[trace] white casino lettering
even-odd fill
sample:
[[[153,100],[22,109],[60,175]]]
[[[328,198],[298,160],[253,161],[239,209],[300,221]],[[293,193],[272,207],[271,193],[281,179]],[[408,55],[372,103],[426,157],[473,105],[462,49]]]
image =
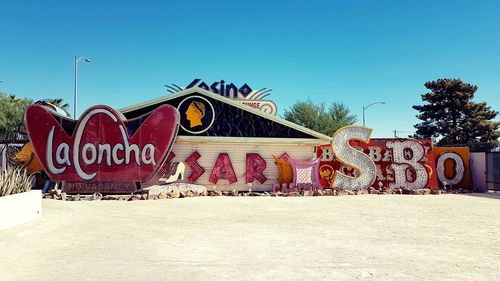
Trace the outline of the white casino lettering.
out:
[[[142,163],[148,165],[152,164],[156,166],[155,157],[155,147],[149,143],[140,148],[137,144],[129,144],[123,125],[118,125],[121,133],[122,143],[117,144],[112,147],[107,143],[99,144],[85,143],[80,153],[80,145],[82,136],[87,123],[92,116],[98,114],[104,114],[110,117],[117,124],[119,119],[109,111],[105,109],[94,109],[83,117],[77,128],[73,144],[73,153],[70,152],[70,146],[66,143],[60,143],[56,149],[56,162],[60,167],[55,166],[53,159],[54,134],[55,126],[50,129],[48,137],[46,153],[47,165],[50,172],[54,174],[60,174],[64,172],[68,166],[74,165],[76,171],[79,177],[85,180],[91,180],[96,176],[96,172],[88,174],[83,170],[80,161],[81,158],[85,165],[101,164],[104,157],[107,166],[111,166],[114,164],[119,165],[123,163],[129,164],[131,159],[131,153],[134,153],[135,163],[140,167]],[[119,157],[118,151],[123,151],[125,155],[124,159]],[[72,155],[72,162],[69,156]]]

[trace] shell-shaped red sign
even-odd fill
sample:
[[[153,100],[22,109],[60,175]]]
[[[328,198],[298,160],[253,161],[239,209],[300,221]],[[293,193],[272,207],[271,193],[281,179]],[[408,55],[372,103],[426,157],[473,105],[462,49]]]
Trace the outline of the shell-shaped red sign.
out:
[[[66,118],[59,115],[43,106],[34,104],[28,107],[25,113],[25,121],[29,137],[45,171],[53,181],[86,182],[145,182],[149,179],[159,170],[172,147],[179,127],[179,114],[176,108],[169,105],[162,105],[149,114],[134,119],[126,120],[123,115],[108,106],[100,105],[94,106],[85,111],[78,121]]]

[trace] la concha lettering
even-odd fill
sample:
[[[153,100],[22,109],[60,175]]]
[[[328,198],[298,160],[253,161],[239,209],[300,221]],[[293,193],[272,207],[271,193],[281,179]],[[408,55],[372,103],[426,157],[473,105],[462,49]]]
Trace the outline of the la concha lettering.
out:
[[[155,147],[150,142],[144,145],[130,144],[126,135],[123,125],[118,125],[121,134],[121,142],[113,145],[106,143],[100,143],[96,144],[88,142],[83,144],[82,150],[79,149],[82,145],[81,140],[84,131],[89,120],[96,114],[104,114],[110,117],[116,123],[118,122],[117,118],[108,110],[102,109],[96,109],[89,112],[78,125],[75,132],[76,136],[71,146],[67,143],[54,144],[54,134],[55,126],[52,126],[47,137],[46,158],[49,171],[54,174],[60,174],[64,172],[68,166],[74,165],[76,171],[79,177],[84,180],[91,180],[96,176],[96,172],[92,173],[87,173],[82,169],[81,160],[86,165],[102,164],[104,158],[107,166],[118,165],[123,163],[129,164],[131,160],[131,156],[134,155],[136,165],[140,167],[142,164],[149,165],[156,165],[155,158]],[[56,147],[56,162],[59,167],[56,166],[53,160],[53,148]]]
[[[142,116],[131,120],[126,120],[117,112],[108,106],[94,106],[83,113],[79,121],[65,118],[42,106],[34,104],[27,108],[25,118],[29,137],[44,169],[53,181],[82,182],[95,182],[99,181],[116,182],[145,182],[155,175],[161,167],[171,149],[178,131],[180,117],[177,109],[169,105],[162,105],[146,116]],[[159,123],[162,127],[158,128]]]

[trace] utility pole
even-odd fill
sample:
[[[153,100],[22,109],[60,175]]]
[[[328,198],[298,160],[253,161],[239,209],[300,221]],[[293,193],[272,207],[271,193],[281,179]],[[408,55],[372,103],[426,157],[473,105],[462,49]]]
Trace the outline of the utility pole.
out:
[[[392,132],[394,132],[394,138],[397,138],[397,130],[396,129]]]

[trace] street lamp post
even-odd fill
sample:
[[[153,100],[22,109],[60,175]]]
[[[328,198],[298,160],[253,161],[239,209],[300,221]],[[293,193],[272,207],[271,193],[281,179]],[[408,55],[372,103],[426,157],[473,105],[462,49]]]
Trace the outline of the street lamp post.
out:
[[[374,102],[366,106],[363,106],[363,126],[365,126],[365,110],[371,106],[377,104],[385,104],[385,102]]]
[[[74,110],[73,118],[77,118],[76,113],[77,115],[77,94],[78,88],[77,90],[78,80],[78,62],[82,59],[84,59],[84,62],[90,63],[91,61],[90,59],[85,57],[79,56],[75,56],[74,67],[75,67],[75,71],[74,90]]]

